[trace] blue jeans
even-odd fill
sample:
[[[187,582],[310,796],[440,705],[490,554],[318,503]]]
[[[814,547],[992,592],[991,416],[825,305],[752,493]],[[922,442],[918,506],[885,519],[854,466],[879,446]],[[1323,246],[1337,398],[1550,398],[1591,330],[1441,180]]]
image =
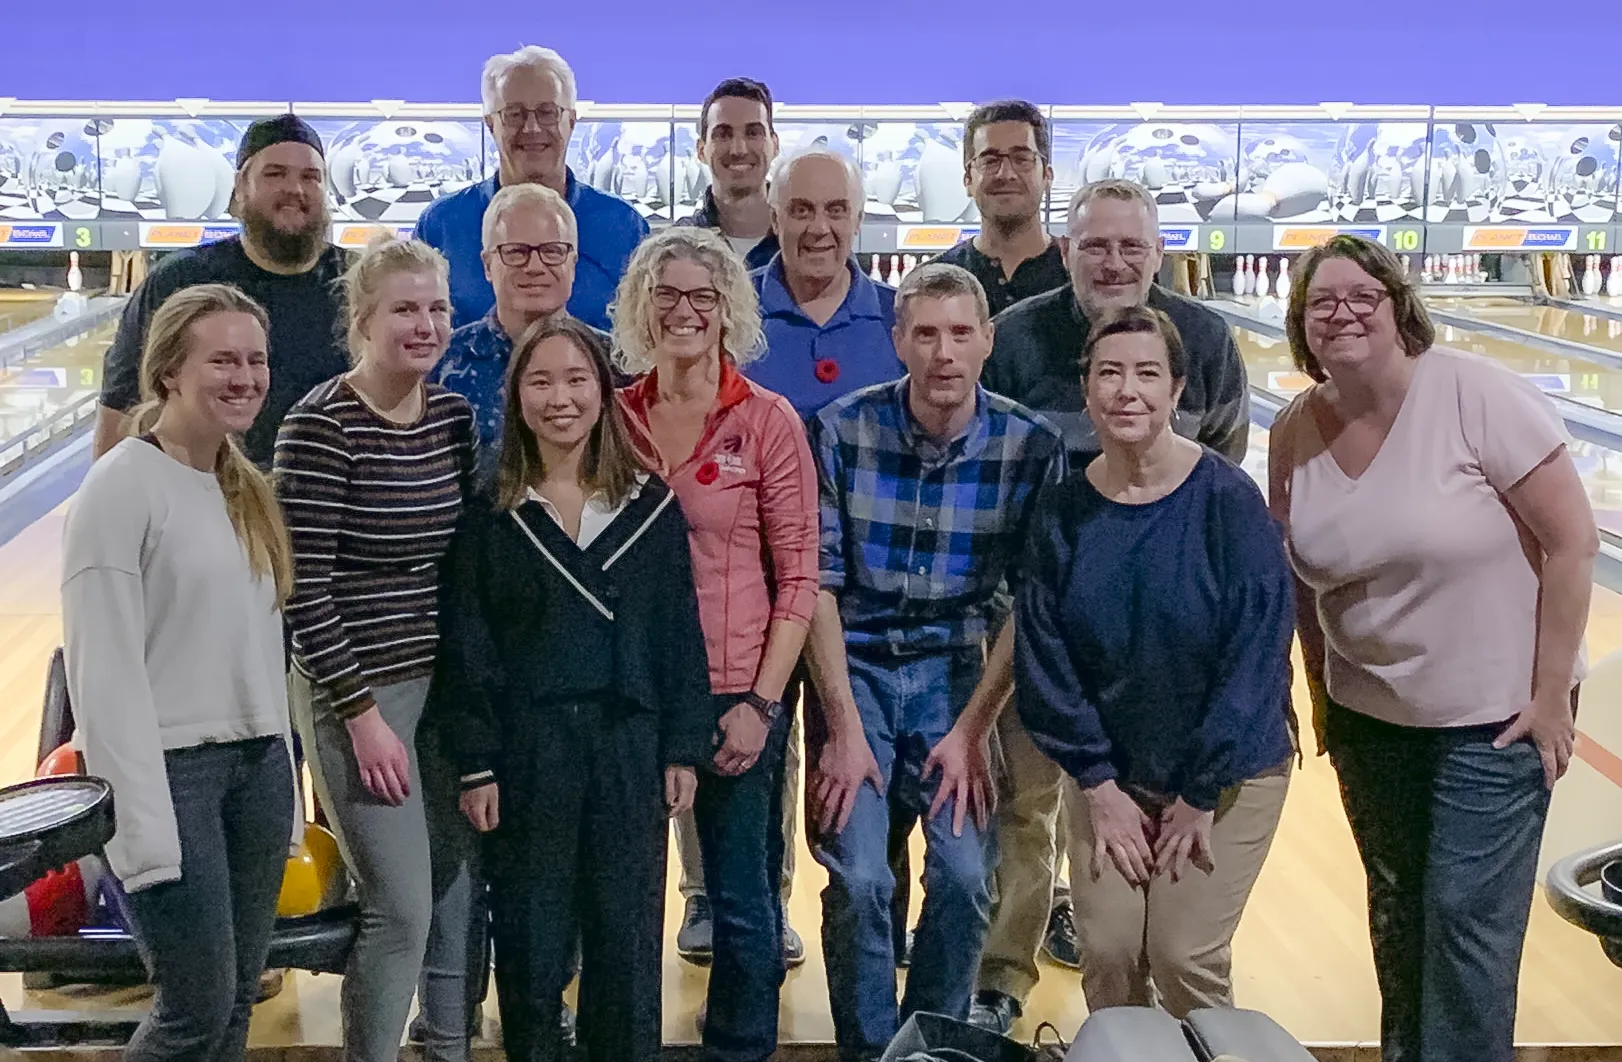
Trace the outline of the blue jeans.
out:
[[[181,879],[129,893],[127,908],[135,941],[156,991],[151,1012],[132,1037],[123,1056],[131,1062],[227,1062],[244,1057],[251,1017],[274,926],[277,901],[292,831],[294,787],[289,750],[278,736],[169,749],[163,756],[181,845]]]
[[[1518,973],[1536,877],[1539,848],[1549,803],[1540,757],[1530,739],[1498,751],[1491,746],[1502,725],[1433,730],[1392,725],[1331,703],[1325,742],[1339,778],[1342,798],[1368,879],[1370,929],[1382,1005],[1381,1054],[1384,1062],[1502,1062],[1512,1061]]]
[[[742,775],[729,778],[701,768],[694,810],[706,885],[713,916],[713,952],[703,1033],[704,1057],[715,1062],[766,1062],[777,1048],[779,996],[786,971],[783,949],[783,914],[779,894],[784,845],[782,822],[783,777],[789,721],[786,711],[773,725],[757,763]],[[717,719],[739,702],[741,695],[716,695]]]
[[[837,835],[818,836],[814,854],[830,875],[823,895],[823,941],[836,1039],[842,1059],[876,1057],[896,1034],[900,1023],[917,1010],[966,1019],[989,915],[989,876],[993,860],[990,830],[983,834],[967,817],[961,837],[952,835],[953,800],[934,819],[922,819],[926,845],[923,901],[904,998],[898,1011],[891,901],[896,884],[887,856],[892,803],[925,816],[939,783],[922,779],[922,768],[931,750],[949,732],[981,677],[982,652],[978,648],[911,657],[848,654],[851,685],[867,740],[887,785],[887,797],[864,784],[847,824]]]

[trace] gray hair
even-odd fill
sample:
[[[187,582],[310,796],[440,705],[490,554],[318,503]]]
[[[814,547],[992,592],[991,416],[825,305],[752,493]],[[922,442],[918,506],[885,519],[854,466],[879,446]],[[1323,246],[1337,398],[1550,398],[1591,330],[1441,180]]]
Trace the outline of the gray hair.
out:
[[[565,199],[553,189],[536,183],[523,183],[504,187],[494,196],[484,212],[482,222],[482,248],[490,251],[498,224],[507,213],[526,208],[549,212],[559,219],[571,243],[578,243],[578,225],[573,210]]]
[[[908,307],[915,300],[921,298],[946,299],[961,295],[970,297],[975,301],[979,323],[986,324],[990,319],[989,303],[985,291],[977,278],[964,268],[949,263],[933,262],[921,266],[907,274],[898,288],[894,305],[895,317],[899,325],[906,323]]]
[[[490,115],[499,109],[496,104],[500,89],[507,77],[516,69],[526,69],[553,74],[559,79],[564,99],[558,105],[566,109],[573,109],[577,101],[577,90],[574,72],[561,55],[552,49],[532,45],[522,47],[511,53],[499,54],[488,59],[484,67],[481,80],[481,92],[484,115]]]
[[[860,213],[866,201],[864,175],[860,166],[851,158],[830,148],[818,145],[780,156],[773,168],[767,191],[769,204],[775,209],[780,207],[780,189],[787,181],[794,167],[804,160],[812,158],[826,158],[838,162],[847,173],[853,208]]]
[[[682,260],[695,262],[710,271],[712,285],[720,294],[719,314],[722,352],[740,369],[766,353],[757,295],[744,261],[717,231],[704,228],[670,226],[657,231],[641,242],[631,256],[610,309],[616,363],[627,373],[635,376],[655,368],[655,335],[659,312],[653,304],[653,292],[667,263]]]
[[[1141,184],[1128,180],[1111,178],[1082,185],[1073,195],[1068,208],[1068,224],[1074,225],[1080,210],[1095,200],[1102,199],[1140,203],[1147,211],[1152,225],[1158,230],[1158,208],[1154,196]]]

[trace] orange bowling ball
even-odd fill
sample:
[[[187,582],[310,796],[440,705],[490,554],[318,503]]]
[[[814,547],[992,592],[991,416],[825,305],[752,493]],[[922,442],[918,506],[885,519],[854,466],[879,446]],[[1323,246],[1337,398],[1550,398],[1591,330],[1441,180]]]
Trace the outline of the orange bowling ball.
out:
[[[279,917],[304,917],[341,905],[348,896],[350,880],[336,840],[330,832],[316,824],[306,824],[302,841],[297,852],[287,860],[278,900],[277,913]]]
[[[85,774],[81,756],[70,744],[65,743],[52,750],[40,763],[36,771],[36,777],[41,777]]]

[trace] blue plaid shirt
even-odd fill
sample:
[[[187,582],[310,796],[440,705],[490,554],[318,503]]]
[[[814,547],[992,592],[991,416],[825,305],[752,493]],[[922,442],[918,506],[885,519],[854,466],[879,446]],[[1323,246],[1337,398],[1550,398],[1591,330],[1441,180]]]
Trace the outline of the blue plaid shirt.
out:
[[[976,646],[997,630],[1007,612],[1008,598],[998,590],[1015,583],[1039,488],[1063,479],[1066,465],[1060,432],[1045,418],[977,386],[975,417],[961,435],[941,447],[918,427],[907,404],[909,378],[856,391],[825,406],[810,423],[810,439],[818,465],[821,524],[819,564],[822,588],[836,594],[849,648],[906,655]]]

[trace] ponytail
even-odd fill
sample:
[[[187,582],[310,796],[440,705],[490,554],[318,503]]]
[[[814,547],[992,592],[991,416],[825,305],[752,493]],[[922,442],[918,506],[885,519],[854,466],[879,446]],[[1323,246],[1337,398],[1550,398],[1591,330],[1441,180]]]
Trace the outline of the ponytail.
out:
[[[136,436],[150,431],[158,420],[168,396],[165,380],[177,371],[191,352],[191,327],[199,321],[218,313],[245,313],[255,318],[268,335],[268,319],[264,310],[252,299],[230,285],[207,284],[181,289],[164,301],[152,318],[145,342],[140,372],[142,401],[131,414],[128,433]],[[292,591],[292,553],[288,533],[268,478],[247,459],[234,439],[226,438],[215,460],[215,474],[234,530],[248,558],[253,574],[274,581],[278,607],[285,603]]]

